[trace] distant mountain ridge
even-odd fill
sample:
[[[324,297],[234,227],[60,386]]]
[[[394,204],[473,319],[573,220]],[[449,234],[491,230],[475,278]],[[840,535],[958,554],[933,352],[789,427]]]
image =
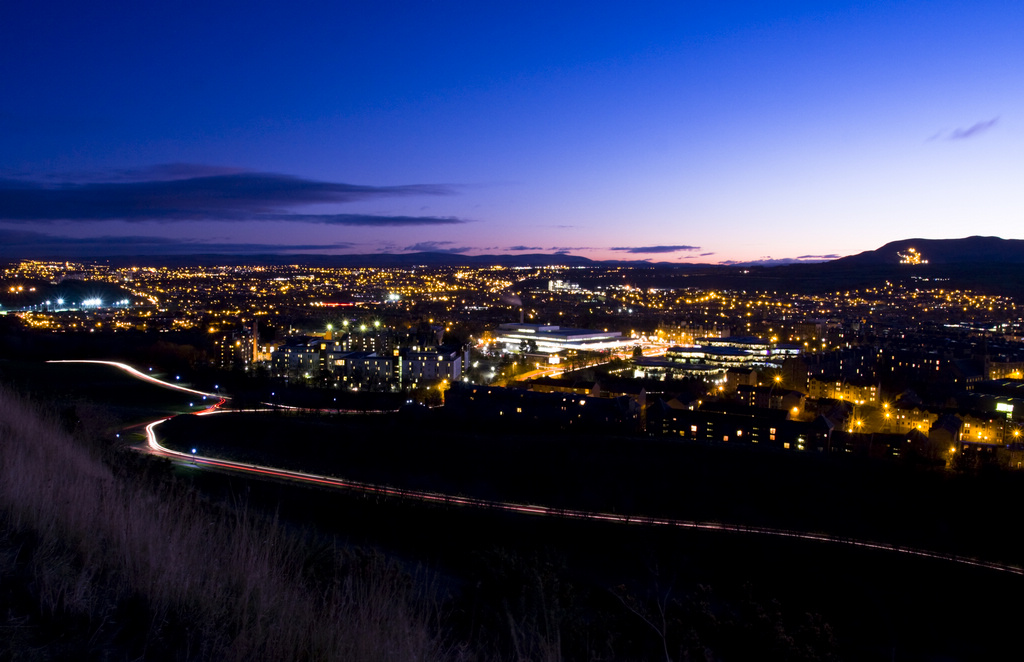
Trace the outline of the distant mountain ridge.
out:
[[[838,259],[826,264],[846,267],[896,265],[900,264],[899,254],[907,254],[911,248],[915,249],[928,264],[941,265],[980,263],[1024,264],[1024,240],[984,236],[971,236],[958,239],[907,239],[890,242],[877,249]]]
[[[474,255],[440,252],[353,254],[286,254],[280,253],[246,254],[202,253],[187,255],[114,255],[104,258],[57,256],[37,257],[41,259],[101,261],[115,267],[142,266],[196,267],[231,265],[275,266],[290,265],[343,268],[476,267],[496,266],[513,267],[563,266],[594,267],[644,267],[687,271],[712,269],[717,272],[748,268],[766,269],[779,275],[795,270],[818,274],[855,269],[900,266],[900,254],[907,254],[913,247],[929,265],[985,264],[1024,265],[1024,240],[981,236],[972,236],[958,239],[906,239],[890,242],[876,249],[828,261],[766,260],[727,264],[687,263],[640,260],[596,260],[576,255],[549,253]]]

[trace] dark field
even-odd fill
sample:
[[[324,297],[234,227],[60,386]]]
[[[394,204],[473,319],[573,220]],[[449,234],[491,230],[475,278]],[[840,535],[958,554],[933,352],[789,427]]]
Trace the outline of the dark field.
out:
[[[460,429],[449,420],[393,415],[354,417],[304,416],[271,413],[176,417],[157,429],[163,443],[184,452],[196,447],[199,454],[323,474],[383,485],[491,499],[543,504],[548,506],[796,529],[913,546],[1017,564],[1024,563],[1024,548],[1007,527],[1008,511],[997,504],[1012,503],[1024,486],[1020,475],[996,472],[971,476],[882,461],[781,452],[744,446],[686,444],[658,439],[560,435],[512,435]]]
[[[1022,577],[942,562],[829,545],[727,533],[660,530],[592,522],[561,521],[386,500],[197,471],[192,477],[204,492],[234,498],[243,493],[249,505],[271,509],[291,525],[329,531],[353,545],[378,548],[412,568],[425,566],[438,573],[438,592],[447,596],[452,631],[469,638],[487,632],[501,642],[510,636],[508,624],[494,621],[512,616],[519,623],[554,618],[561,629],[564,659],[660,659],[660,636],[625,605],[630,604],[649,617],[659,614],[659,604],[664,605],[671,645],[700,642],[690,649],[691,660],[706,647],[717,659],[996,660],[1016,642],[1017,628],[1024,611],[1014,597],[1024,586]],[[530,640],[542,651],[550,631],[535,621]],[[683,659],[674,647],[672,659]]]
[[[75,363],[52,363],[9,360],[0,360],[0,382],[17,392],[36,401],[67,405],[84,404],[101,409],[111,420],[111,425],[126,426],[149,422],[158,418],[192,410],[200,410],[212,404],[211,400],[165,388],[135,378],[121,370],[108,365]],[[174,381],[174,375],[150,373],[159,378]]]

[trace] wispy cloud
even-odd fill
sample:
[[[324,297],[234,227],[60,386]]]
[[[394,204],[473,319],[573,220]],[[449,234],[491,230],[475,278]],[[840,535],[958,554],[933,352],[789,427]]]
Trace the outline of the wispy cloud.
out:
[[[999,116],[986,121],[981,121],[965,129],[958,128],[951,132],[949,136],[949,140],[956,140],[969,139],[989,130],[997,124]]]
[[[609,250],[626,252],[632,254],[661,254],[678,252],[683,251],[698,251],[701,247],[682,245],[674,246],[657,246],[635,247],[614,247]]]
[[[406,247],[402,250],[414,252],[433,252],[458,254],[473,250],[472,247],[451,247],[452,241],[423,241]]]
[[[511,246],[504,250],[515,251],[536,251],[543,250],[543,247],[529,246],[520,245],[518,246]]]
[[[935,133],[927,139],[927,143],[942,139],[949,140],[961,140],[973,138],[991,129],[996,126],[1000,118],[998,116],[988,120],[980,121],[969,127],[965,128],[957,128],[948,132],[944,129]]]
[[[317,181],[273,173],[232,172],[222,168],[181,164],[173,164],[140,170],[103,173],[108,181],[90,181],[83,175],[72,181],[31,180],[10,178],[0,179],[0,220],[11,222],[87,221],[168,222],[191,221],[277,221],[350,225],[436,225],[465,223],[464,219],[434,216],[378,216],[367,214],[304,214],[295,212],[294,208],[309,205],[338,204],[392,197],[453,195],[455,191],[450,186],[419,184],[381,187]]]
[[[270,220],[327,224],[332,225],[363,226],[374,226],[383,225],[394,226],[462,224],[472,222],[467,220],[454,217],[422,216],[398,216],[363,214],[316,214],[312,215],[300,214],[292,214],[276,217],[256,218],[250,220]]]
[[[755,260],[731,260],[721,261],[719,264],[731,266],[779,266],[820,262],[838,258],[838,255],[822,256],[816,256],[806,255],[795,258],[773,258],[770,256],[764,256]]]
[[[706,257],[715,255],[715,252],[705,252],[699,254],[698,257]]]

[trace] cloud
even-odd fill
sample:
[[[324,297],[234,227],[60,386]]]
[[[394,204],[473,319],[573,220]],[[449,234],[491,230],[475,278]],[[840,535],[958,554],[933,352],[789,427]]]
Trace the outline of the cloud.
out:
[[[756,260],[728,260],[719,262],[719,264],[730,266],[779,266],[827,261],[841,257],[837,255],[825,256],[813,256],[807,255],[796,258],[773,258],[770,256],[763,256]]]
[[[520,246],[515,246],[509,247],[504,250],[515,251],[538,251],[544,249],[540,247],[518,245]]]
[[[249,220],[271,220],[355,226],[371,226],[388,225],[393,226],[461,224],[471,222],[467,220],[454,217],[420,216],[395,216],[364,214],[333,214],[311,215],[290,214],[272,218],[258,218]]]
[[[958,128],[952,131],[947,138],[949,140],[958,140],[969,139],[987,131],[992,128],[998,123],[999,117],[996,117],[989,120],[978,122],[966,129]]]
[[[433,252],[458,254],[473,250],[471,247],[446,247],[455,242],[449,241],[424,241],[406,247],[402,250],[414,252]]]
[[[715,252],[706,252],[698,254],[698,257],[706,257],[710,256],[715,255]]]
[[[592,250],[592,247],[560,247],[557,246],[546,249],[548,250],[563,254],[570,251],[579,251]]]
[[[140,170],[120,171],[103,174],[107,181],[48,181],[0,178],[0,220],[11,222],[86,221],[120,220],[130,222],[225,221],[282,221],[350,225],[430,225],[463,223],[467,221],[451,217],[379,216],[364,214],[298,214],[292,209],[306,205],[337,204],[392,197],[453,195],[452,187],[437,185],[370,186],[318,181],[271,173],[232,172],[218,167],[172,164]]]
[[[155,255],[171,255],[205,253],[239,253],[243,254],[295,252],[304,251],[332,251],[348,249],[354,245],[342,242],[318,244],[296,244],[292,245],[247,243],[209,243],[165,237],[135,236],[106,236],[82,238],[61,236],[29,231],[0,229],[0,255],[20,257],[53,255],[86,257],[142,254]]]
[[[679,245],[677,246],[658,246],[636,247],[614,247],[609,250],[621,251],[633,254],[660,254],[677,252],[682,251],[695,251],[700,250],[700,247],[694,246]]]

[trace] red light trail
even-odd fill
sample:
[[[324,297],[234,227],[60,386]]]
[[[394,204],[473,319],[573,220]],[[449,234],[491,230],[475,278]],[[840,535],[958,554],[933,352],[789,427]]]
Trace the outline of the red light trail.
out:
[[[615,513],[562,508],[453,495],[423,490],[405,489],[322,475],[207,457],[173,450],[160,445],[155,432],[157,426],[169,419],[163,418],[146,425],[147,445],[149,452],[215,470],[241,472],[259,477],[282,479],[375,495],[460,507],[475,508],[536,516],[607,522],[629,525],[651,526],[748,534],[844,545],[851,547],[892,552],[916,557],[933,559],[1023,576],[1024,567],[982,560],[970,557],[881,542],[849,538],[822,533],[806,532],[766,527],[636,515],[622,515]],[[217,402],[195,415],[209,415],[231,411],[220,408],[228,401],[225,397],[188,388],[157,379],[123,363],[97,360],[68,360],[49,363],[92,363],[116,367],[137,378],[168,388],[192,394],[219,398]]]
[[[844,545],[852,547],[885,551],[923,558],[933,559],[1024,576],[1024,568],[1015,565],[992,562],[965,556],[886,543],[849,538],[822,533],[804,532],[766,527],[614,513],[563,508],[452,495],[424,490],[398,488],[323,475],[206,457],[172,450],[160,445],[154,429],[168,419],[162,419],[148,424],[146,430],[148,447],[152,453],[223,471],[242,472],[256,476],[290,480],[362,493],[431,503],[547,517],[608,522],[630,525],[668,527],[682,529],[714,531],[758,535]]]

